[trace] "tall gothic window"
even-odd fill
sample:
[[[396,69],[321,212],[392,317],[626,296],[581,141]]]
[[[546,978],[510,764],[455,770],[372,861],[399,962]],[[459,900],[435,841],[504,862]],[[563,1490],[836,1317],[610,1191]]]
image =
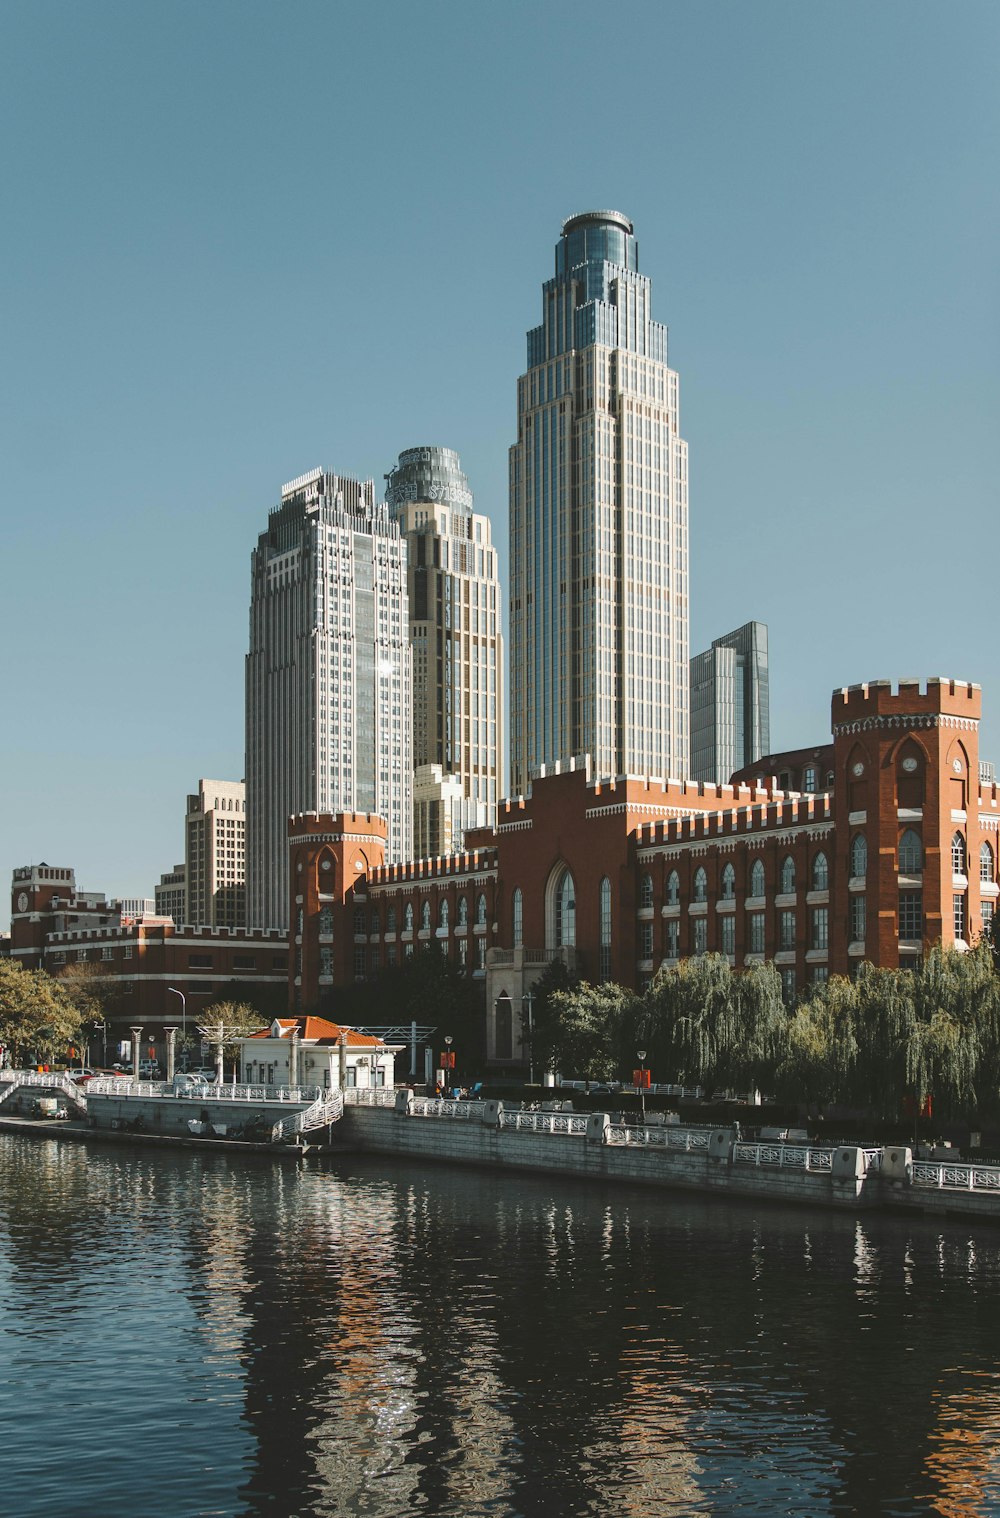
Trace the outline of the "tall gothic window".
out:
[[[513,947],[519,947],[523,946],[523,898],[521,889],[517,886],[514,890],[512,897]]]
[[[599,894],[599,974],[602,981],[611,979],[611,949],[612,915],[611,882],[605,877],[600,881]],[[650,888],[652,888],[651,877],[644,877],[650,880]]]
[[[556,947],[576,946],[575,886],[572,877],[568,869],[564,869],[559,879],[555,895],[555,931]]]

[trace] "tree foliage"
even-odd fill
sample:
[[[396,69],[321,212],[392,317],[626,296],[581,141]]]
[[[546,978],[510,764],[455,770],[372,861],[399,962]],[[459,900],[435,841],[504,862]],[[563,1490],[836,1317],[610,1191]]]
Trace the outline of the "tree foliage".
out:
[[[84,1020],[79,1008],[55,979],[42,970],[25,970],[13,960],[0,959],[0,1042],[8,1052],[9,1062],[14,1066],[33,1058],[49,1062],[65,1060],[69,1047],[77,1040]]]
[[[597,986],[582,982],[568,989],[552,992],[549,998],[550,1068],[573,1073],[577,1077],[595,1080],[610,1079],[616,1074],[621,1061],[622,1030],[632,1013],[636,999],[630,991],[608,982]]]
[[[221,1081],[225,1057],[234,1058],[239,1051],[240,1040],[260,1031],[265,1024],[260,1013],[251,1005],[241,1002],[223,1001],[212,1005],[206,1012],[204,1022],[198,1026],[202,1036],[215,1050],[217,1071]]]

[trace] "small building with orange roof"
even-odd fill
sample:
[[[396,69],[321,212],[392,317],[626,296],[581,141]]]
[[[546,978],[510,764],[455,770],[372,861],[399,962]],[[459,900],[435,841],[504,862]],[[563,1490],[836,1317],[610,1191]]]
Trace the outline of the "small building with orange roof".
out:
[[[241,1081],[248,1085],[321,1087],[327,1089],[351,1087],[393,1087],[395,1046],[387,1045],[379,1038],[316,1016],[274,1018],[269,1026],[241,1040]]]

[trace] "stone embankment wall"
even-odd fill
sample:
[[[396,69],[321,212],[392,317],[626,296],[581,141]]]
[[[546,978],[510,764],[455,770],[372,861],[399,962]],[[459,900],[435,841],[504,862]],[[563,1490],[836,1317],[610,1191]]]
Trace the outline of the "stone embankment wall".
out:
[[[771,1166],[734,1160],[734,1149],[759,1150],[760,1145],[736,1146],[731,1130],[699,1133],[697,1147],[686,1149],[678,1146],[684,1135],[671,1133],[674,1143],[616,1142],[617,1131],[606,1114],[577,1115],[575,1120],[562,1119],[569,1131],[560,1131],[556,1115],[542,1128],[506,1126],[510,1118],[497,1103],[424,1103],[398,1091],[396,1107],[348,1104],[336,1131],[339,1141],[363,1151],[500,1170],[572,1176],[604,1183],[617,1182],[709,1193],[765,1197],[797,1203],[853,1207],[873,1201],[872,1173],[864,1150],[810,1151],[800,1147],[777,1151],[802,1157],[786,1165],[780,1162]],[[808,1154],[822,1154],[826,1169],[810,1169]],[[464,1106],[469,1115],[457,1116]]]

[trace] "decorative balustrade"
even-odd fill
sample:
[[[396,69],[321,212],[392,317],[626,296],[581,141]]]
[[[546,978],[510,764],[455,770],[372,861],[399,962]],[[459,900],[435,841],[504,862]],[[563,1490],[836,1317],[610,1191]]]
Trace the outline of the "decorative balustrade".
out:
[[[827,1173],[832,1172],[834,1150],[829,1148],[817,1148],[786,1143],[766,1143],[738,1141],[732,1145],[732,1158],[734,1163],[747,1163],[761,1167],[772,1166]]]
[[[347,1105],[361,1106],[394,1107],[396,1094],[394,1087],[349,1087],[344,1090],[343,1097]]]
[[[176,1097],[186,1100],[245,1102],[272,1102],[300,1104],[311,1103],[330,1093],[325,1088],[316,1086],[295,1087],[206,1083],[176,1087],[171,1083],[159,1081],[133,1081],[128,1079],[94,1077],[82,1090],[89,1094],[117,1096],[124,1098],[147,1097]]]
[[[917,1160],[912,1163],[911,1179],[914,1186],[929,1186],[941,1189],[957,1190],[995,1194],[1000,1193],[1000,1167]]]
[[[480,1101],[454,1100],[442,1098],[429,1098],[415,1097],[409,1109],[411,1115],[422,1117],[442,1117],[468,1121],[481,1122],[486,1104]]]
[[[606,1142],[613,1145],[694,1152],[707,1154],[709,1149],[710,1129],[689,1129],[676,1126],[643,1126],[614,1123],[606,1131]]]
[[[561,1112],[533,1111],[510,1111],[503,1109],[500,1114],[500,1126],[505,1130],[563,1134],[586,1137],[588,1120],[586,1115]]]

